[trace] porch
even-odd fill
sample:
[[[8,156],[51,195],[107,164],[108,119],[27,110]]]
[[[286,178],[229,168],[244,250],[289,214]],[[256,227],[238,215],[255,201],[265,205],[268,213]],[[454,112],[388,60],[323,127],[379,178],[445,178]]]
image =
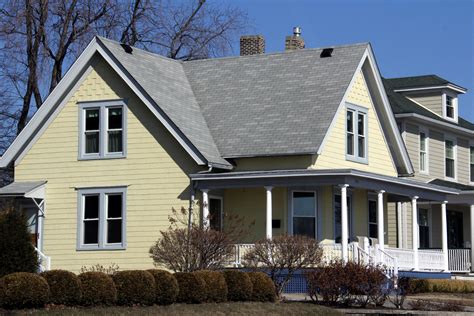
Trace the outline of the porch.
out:
[[[227,225],[224,214],[242,215],[246,221],[255,223],[250,233],[243,237],[241,244],[235,246],[235,257],[231,263],[236,266],[241,265],[243,256],[255,240],[280,234],[303,234],[320,240],[324,253],[324,262],[339,259],[344,261],[353,260],[382,264],[395,274],[399,271],[444,271],[469,272],[471,265],[471,249],[448,249],[448,236],[446,211],[448,196],[458,194],[457,190],[410,180],[390,177],[356,170],[302,170],[247,172],[212,174],[192,174],[193,188],[202,195],[201,217],[204,225],[210,225],[214,228],[226,230]],[[439,230],[441,245],[440,249],[421,249],[419,241],[418,208],[427,202],[440,207],[439,221],[444,229]],[[403,231],[409,231],[409,242],[402,242]],[[408,217],[415,220],[402,221]]]

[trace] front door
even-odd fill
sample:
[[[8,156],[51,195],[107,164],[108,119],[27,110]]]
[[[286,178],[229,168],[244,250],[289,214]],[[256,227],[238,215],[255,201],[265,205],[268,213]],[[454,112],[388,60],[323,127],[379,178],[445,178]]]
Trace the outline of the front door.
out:
[[[464,248],[463,221],[463,213],[456,211],[448,211],[447,221],[448,231],[448,248]]]
[[[302,235],[307,236],[312,238],[316,238],[316,193],[313,191],[293,191],[292,194],[292,203],[293,235]]]
[[[223,227],[223,199],[219,197],[210,197],[209,200],[209,213],[210,227],[211,229],[221,231]]]

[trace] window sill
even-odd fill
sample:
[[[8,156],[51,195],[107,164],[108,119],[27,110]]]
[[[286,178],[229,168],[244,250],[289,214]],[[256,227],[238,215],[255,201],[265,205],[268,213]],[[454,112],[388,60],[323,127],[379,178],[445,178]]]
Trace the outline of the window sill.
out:
[[[444,180],[452,182],[458,182],[457,178],[454,178],[445,176],[444,179]]]
[[[126,250],[126,246],[124,245],[118,245],[114,246],[110,245],[111,246],[98,247],[100,246],[81,246],[76,248],[76,251],[101,251],[120,250]]]
[[[349,161],[358,163],[368,165],[368,159],[366,158],[358,158],[354,156],[346,155],[346,160]]]
[[[88,157],[86,156],[78,157],[77,159],[78,161],[97,160],[104,160],[117,159],[121,159],[128,158],[126,157],[128,156],[120,154],[122,155],[110,155],[101,157],[99,156],[92,156]]]

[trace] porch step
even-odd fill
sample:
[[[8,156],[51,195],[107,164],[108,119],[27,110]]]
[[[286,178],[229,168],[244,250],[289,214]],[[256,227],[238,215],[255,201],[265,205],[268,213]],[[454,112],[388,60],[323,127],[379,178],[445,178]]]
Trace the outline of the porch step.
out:
[[[399,271],[399,277],[417,278],[420,279],[450,279],[452,275],[450,272],[437,272],[417,271]]]

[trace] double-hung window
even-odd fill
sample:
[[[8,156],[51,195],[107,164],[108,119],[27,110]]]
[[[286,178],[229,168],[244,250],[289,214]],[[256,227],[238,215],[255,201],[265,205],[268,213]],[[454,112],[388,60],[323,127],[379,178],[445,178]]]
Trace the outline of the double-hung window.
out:
[[[368,203],[368,223],[369,237],[372,238],[377,238],[378,236],[378,232],[377,211],[377,202],[376,198],[369,198]]]
[[[346,159],[358,162],[367,163],[367,156],[368,150],[367,146],[368,142],[367,127],[367,109],[352,105],[348,104],[346,114]]]
[[[446,109],[446,116],[449,118],[454,119],[455,112],[454,105],[454,100],[452,96],[446,95],[446,105],[445,103]]]
[[[80,118],[79,127],[80,125],[79,159],[121,158],[126,156],[126,107],[123,101],[119,100],[117,101],[91,102],[79,103]]]
[[[421,130],[419,134],[419,166],[420,172],[427,173],[428,171],[428,138],[427,134],[425,130]]]
[[[470,182],[474,182],[474,146],[470,146]]]
[[[78,231],[77,246],[79,250],[114,249],[124,249],[126,245],[125,230],[126,200],[126,188],[122,187],[116,188],[86,189],[78,189]]]
[[[445,177],[455,179],[456,177],[456,172],[455,168],[456,164],[456,144],[454,140],[450,139],[446,139],[445,142]]]

